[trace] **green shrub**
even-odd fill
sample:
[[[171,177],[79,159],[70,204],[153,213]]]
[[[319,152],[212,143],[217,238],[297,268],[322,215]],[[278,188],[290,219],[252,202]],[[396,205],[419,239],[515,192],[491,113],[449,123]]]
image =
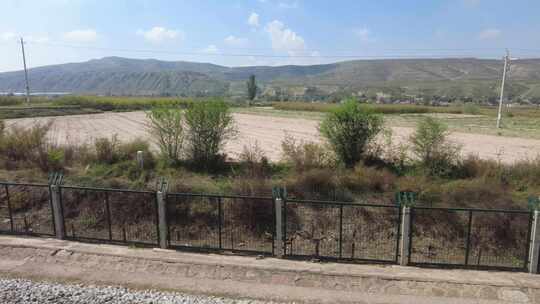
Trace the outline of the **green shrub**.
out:
[[[57,149],[52,149],[48,151],[47,152],[47,163],[46,168],[47,166],[48,171],[60,171],[63,169],[65,162],[65,155],[64,150],[56,148]]]
[[[155,159],[153,154],[151,150],[149,142],[140,138],[136,138],[132,140],[127,142],[120,142],[118,146],[117,151],[118,157],[120,161],[137,161],[137,153],[142,150],[143,153],[143,164],[145,169],[151,169],[155,167]]]
[[[224,161],[224,156],[220,154],[222,148],[226,142],[237,134],[234,119],[227,104],[220,100],[211,100],[194,103],[186,110],[185,116],[187,131],[186,137],[188,144],[188,153],[189,159],[193,166],[200,169],[209,170],[215,170]]]
[[[460,160],[460,147],[448,141],[448,134],[447,126],[431,117],[425,117],[418,125],[414,133],[410,138],[413,153],[417,156],[423,169],[425,169],[430,175],[437,176],[447,176],[454,172]]]
[[[0,106],[15,106],[20,105],[24,103],[24,99],[20,97],[10,96],[0,96]]]
[[[148,126],[149,132],[152,136],[154,141],[158,144],[162,155],[170,162],[177,162],[181,160],[184,137],[184,124],[182,115],[182,111],[178,108],[174,108],[156,107],[146,114],[150,122]]]
[[[115,134],[112,138],[99,138],[95,140],[95,155],[91,161],[100,164],[112,165],[124,162],[126,167],[126,172],[140,170],[135,162],[137,158],[137,151],[143,151],[143,161],[144,169],[153,169],[155,166],[155,159],[153,153],[151,152],[150,145],[146,140],[137,138],[127,142],[120,142]]]
[[[111,139],[107,138],[100,138],[96,139],[94,144],[95,148],[96,156],[96,161],[100,163],[112,164],[118,160],[117,147],[118,143],[118,139],[117,135],[113,135]]]
[[[479,115],[481,112],[481,110],[479,106],[475,104],[471,103],[466,103],[463,107],[463,112],[464,114],[475,115]]]
[[[353,99],[349,99],[346,103],[330,113],[323,121],[320,126],[320,130],[322,134],[327,140],[338,157],[347,167],[352,168],[360,161],[369,144],[382,129],[383,122],[382,117],[360,106],[357,101]]]

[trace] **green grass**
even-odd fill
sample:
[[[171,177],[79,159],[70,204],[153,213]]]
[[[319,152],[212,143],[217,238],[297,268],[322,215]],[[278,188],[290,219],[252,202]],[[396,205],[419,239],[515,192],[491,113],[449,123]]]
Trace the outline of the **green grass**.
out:
[[[362,104],[363,107],[377,113],[384,114],[409,114],[434,113],[463,114],[465,109],[459,106],[445,107],[438,107],[401,104]],[[339,104],[321,103],[297,102],[281,102],[272,104],[274,108],[279,110],[296,111],[325,112],[331,111],[339,107]]]
[[[157,106],[186,106],[193,101],[192,99],[157,97],[108,97],[86,96],[66,96],[55,100],[53,104],[59,106],[70,106],[74,105],[86,108],[90,108],[105,111],[130,111],[145,110]]]
[[[102,113],[102,111],[95,109],[82,108],[78,106],[50,106],[38,105],[40,106],[25,107],[21,106],[7,107],[0,107],[0,119],[12,119],[30,117],[60,116],[90,114]]]
[[[540,108],[526,107],[505,109],[502,122],[503,129],[496,129],[496,120],[497,108],[479,107],[475,110],[476,115],[466,113],[472,109],[464,109],[463,114],[457,112],[456,108],[432,107],[425,107],[417,106],[421,109],[415,113],[397,114],[404,105],[373,105],[381,112],[386,111],[384,117],[386,126],[391,127],[407,127],[414,128],[421,119],[427,115],[434,116],[448,125],[450,131],[477,134],[540,139]],[[291,105],[285,108],[277,106],[271,107],[236,108],[233,110],[238,113],[272,116],[290,118],[298,118],[316,120],[322,120],[329,109],[337,106],[332,104],[319,104],[305,103],[308,105],[296,108]],[[406,105],[406,111],[413,112],[408,108],[417,107],[413,105]],[[425,108],[429,111],[425,113]]]

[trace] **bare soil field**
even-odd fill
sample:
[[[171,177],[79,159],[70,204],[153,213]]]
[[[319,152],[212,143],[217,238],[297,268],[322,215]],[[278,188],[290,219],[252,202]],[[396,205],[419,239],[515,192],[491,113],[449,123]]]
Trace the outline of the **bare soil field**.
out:
[[[60,144],[68,143],[73,144],[92,143],[96,138],[117,136],[121,140],[130,140],[138,137],[149,138],[146,128],[147,119],[145,112],[130,112],[120,113],[111,112],[100,114],[80,115],[57,117],[50,117],[28,118],[6,120],[7,125],[29,126],[37,122],[54,121],[54,126],[50,136],[54,140]],[[291,118],[273,116],[235,113],[234,116],[236,120],[239,133],[236,139],[227,144],[225,150],[232,158],[240,154],[245,146],[257,144],[262,151],[272,160],[279,160],[281,156],[281,143],[287,134],[300,140],[318,142],[322,140],[318,131],[318,121],[313,119]],[[528,158],[534,158],[540,155],[540,140],[510,137],[453,132],[450,139],[463,146],[463,154],[475,154],[482,158],[495,159],[508,163]],[[406,141],[414,129],[407,127],[392,127],[394,142],[401,142]]]

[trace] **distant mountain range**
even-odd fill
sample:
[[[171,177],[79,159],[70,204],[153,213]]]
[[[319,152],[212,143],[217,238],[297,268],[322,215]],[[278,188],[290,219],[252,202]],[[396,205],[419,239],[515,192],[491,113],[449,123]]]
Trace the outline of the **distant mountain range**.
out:
[[[115,57],[108,57],[85,62],[54,65],[30,69],[29,74],[31,90],[43,92],[70,92],[80,94],[129,95],[235,96],[245,96],[245,82],[251,73],[255,75],[261,88],[261,96],[275,98],[279,95],[305,96],[314,98],[346,93],[365,94],[375,94],[379,93],[405,96],[425,94],[491,99],[496,96],[502,73],[502,61],[469,58],[459,59],[402,59],[349,61],[331,64],[304,66],[279,66],[227,67],[205,63],[183,62],[169,62],[150,59],[144,60]],[[510,97],[529,99],[540,98],[540,59],[515,60],[511,65],[509,87]],[[24,91],[24,72],[18,71],[0,73],[0,91],[7,92]]]

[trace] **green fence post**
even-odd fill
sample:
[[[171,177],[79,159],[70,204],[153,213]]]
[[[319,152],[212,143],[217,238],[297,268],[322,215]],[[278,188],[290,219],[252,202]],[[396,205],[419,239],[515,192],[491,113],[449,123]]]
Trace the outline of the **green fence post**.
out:
[[[400,259],[399,264],[403,266],[407,266],[410,260],[411,244],[411,214],[412,208],[416,201],[417,194],[413,192],[397,192],[396,195],[396,204],[402,209],[401,220],[401,224],[400,255]]]
[[[283,227],[284,221],[284,199],[283,201],[284,191],[280,188],[275,187],[273,190],[274,206],[275,210],[274,215],[275,213],[275,246],[277,250],[275,250],[277,258],[283,258],[285,251],[285,246],[286,246],[284,238],[285,238],[284,225]]]
[[[65,222],[63,209],[61,185],[63,184],[64,178],[62,173],[55,172],[49,174],[49,186],[51,205],[53,217],[53,220],[56,238],[61,239],[65,239],[66,235],[65,228]]]
[[[159,244],[160,248],[164,249],[168,249],[168,242],[169,238],[168,233],[167,208],[167,199],[166,201],[168,184],[163,178],[159,183],[157,193],[156,191],[157,208],[158,222],[159,240]]]
[[[529,207],[533,210],[534,214],[533,224],[531,231],[530,249],[529,258],[529,273],[536,274],[539,272],[540,247],[540,197],[535,198],[529,198]]]

